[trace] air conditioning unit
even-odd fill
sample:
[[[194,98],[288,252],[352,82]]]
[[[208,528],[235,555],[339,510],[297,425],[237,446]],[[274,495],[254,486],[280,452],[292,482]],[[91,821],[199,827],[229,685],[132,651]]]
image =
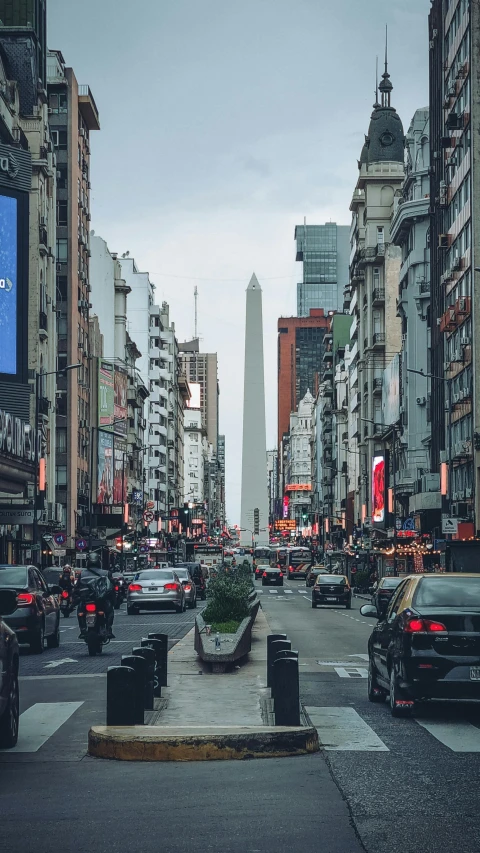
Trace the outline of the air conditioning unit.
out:
[[[64,508],[62,504],[60,503],[56,503],[56,521],[61,524],[63,523],[64,513]]]
[[[438,247],[441,248],[445,248],[445,249],[449,247],[449,235],[447,234],[440,234],[438,238]]]
[[[85,281],[86,277],[86,276],[85,272],[81,271],[79,274],[79,278],[81,281]]]
[[[471,498],[473,494],[473,492],[472,488],[466,488],[465,491],[465,497],[467,498]]]
[[[48,512],[44,510],[42,511],[41,511],[38,518],[39,524],[48,524]]]
[[[47,502],[47,514],[49,522],[53,522],[56,520],[55,517],[55,504],[51,502]]]
[[[417,405],[423,406],[424,404],[425,406],[427,401],[425,396],[421,396],[423,397],[417,397],[416,400]]]
[[[63,266],[62,264],[57,262],[56,265],[56,271],[61,273]]]
[[[465,347],[471,345],[471,337],[467,335],[461,338],[461,346]]]
[[[461,260],[460,256],[458,252],[456,252],[453,259],[452,268],[454,270],[459,270],[461,267]]]
[[[466,313],[468,310],[468,302],[466,297],[462,297],[458,299],[458,309],[457,309],[459,313]]]

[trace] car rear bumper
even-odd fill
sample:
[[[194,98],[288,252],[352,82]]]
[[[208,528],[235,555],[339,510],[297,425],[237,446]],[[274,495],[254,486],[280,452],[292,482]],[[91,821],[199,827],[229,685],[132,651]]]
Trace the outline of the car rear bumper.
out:
[[[342,596],[326,595],[321,595],[317,593],[312,593],[312,597],[315,602],[319,604],[338,604],[345,605],[349,603],[351,599],[351,595],[350,594]]]
[[[267,578],[262,578],[262,584],[265,585],[272,585],[283,586],[283,578],[277,578],[273,579]]]
[[[24,642],[28,643],[32,635],[37,633],[41,626],[40,617],[37,613],[28,612],[28,608],[25,608],[26,612],[19,610],[7,617],[4,617],[4,622],[15,632],[20,643]]]
[[[151,593],[133,593],[128,596],[127,601],[127,606],[136,607],[139,609],[162,609],[163,607],[180,606],[181,604],[181,598],[174,592],[172,593],[159,594]]]

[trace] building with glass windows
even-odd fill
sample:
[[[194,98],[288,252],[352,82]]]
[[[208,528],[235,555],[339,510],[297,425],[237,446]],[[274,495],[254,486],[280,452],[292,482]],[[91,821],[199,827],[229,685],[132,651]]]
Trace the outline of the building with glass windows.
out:
[[[332,221],[323,225],[310,225],[304,224],[295,228],[295,238],[297,245],[296,260],[303,262],[303,281],[297,284],[297,316],[308,317],[311,308],[323,308],[327,310],[341,310],[343,303],[343,291],[349,279],[349,226],[339,226]]]

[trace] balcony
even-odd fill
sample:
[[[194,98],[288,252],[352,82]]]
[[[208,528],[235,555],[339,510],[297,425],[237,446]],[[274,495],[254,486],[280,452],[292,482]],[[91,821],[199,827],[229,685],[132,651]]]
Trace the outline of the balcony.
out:
[[[352,413],[359,407],[360,403],[360,396],[358,392],[356,392],[352,397],[350,403],[350,412]]]
[[[323,356],[323,361],[325,362],[334,360],[333,359],[333,351],[330,349],[328,349],[324,351]]]
[[[39,397],[37,407],[38,405],[38,415],[44,415],[48,416],[50,407],[50,400],[45,397]]]
[[[373,335],[373,349],[382,349],[385,347],[386,337],[385,332],[375,332]]]
[[[39,230],[39,251],[41,255],[48,255],[48,235],[46,227],[40,225]]]
[[[385,288],[375,288],[373,291],[373,306],[379,306],[385,304]]]
[[[40,310],[39,315],[39,336],[41,340],[46,340],[48,337],[48,320],[46,312]]]
[[[99,130],[100,128],[99,113],[94,98],[88,85],[78,85],[78,99],[79,109],[86,124],[89,130]]]
[[[373,393],[376,394],[381,394],[382,392],[382,388],[383,382],[382,378],[376,376],[373,380]]]
[[[456,327],[456,309],[454,305],[449,306],[441,318],[439,326],[441,332],[445,333],[449,333],[453,332]]]
[[[357,339],[358,333],[358,318],[355,316],[351,325],[350,330],[350,339],[353,340]]]
[[[430,282],[420,282],[419,287],[419,292],[420,298],[430,298],[430,293],[431,287]]]

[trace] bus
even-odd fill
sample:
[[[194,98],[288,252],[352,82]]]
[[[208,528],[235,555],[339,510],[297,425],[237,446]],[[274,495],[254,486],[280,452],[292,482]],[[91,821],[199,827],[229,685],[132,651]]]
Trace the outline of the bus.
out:
[[[276,560],[277,566],[285,572],[288,567],[288,563],[290,548],[286,547],[280,547],[276,549]]]
[[[312,556],[310,548],[300,547],[295,547],[288,550],[288,576],[290,579],[301,578],[305,579],[306,578],[312,564]]]
[[[275,551],[267,546],[260,546],[254,549],[253,560],[253,566],[256,578],[263,572],[265,568],[275,564]]]

